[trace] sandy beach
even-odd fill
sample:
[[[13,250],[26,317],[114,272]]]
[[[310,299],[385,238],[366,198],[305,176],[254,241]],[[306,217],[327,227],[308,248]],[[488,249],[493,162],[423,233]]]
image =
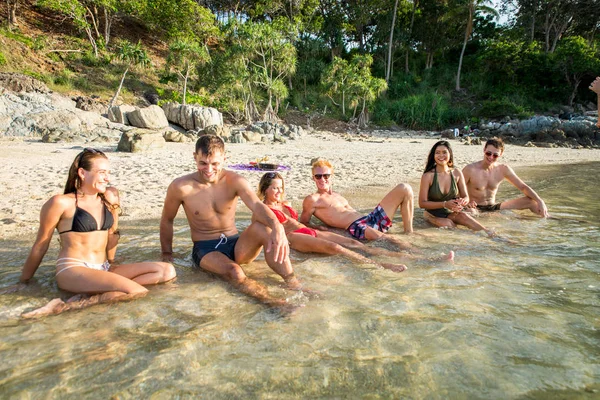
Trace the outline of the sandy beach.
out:
[[[310,178],[310,163],[312,158],[321,157],[329,159],[335,167],[334,189],[343,193],[366,189],[370,186],[387,187],[403,182],[411,184],[416,194],[426,157],[431,147],[439,138],[420,135],[405,135],[400,138],[360,135],[343,135],[314,130],[297,140],[282,144],[226,144],[228,164],[243,164],[267,156],[271,162],[289,166],[290,170],[285,173],[287,198],[300,209],[302,199],[315,188]],[[36,138],[2,138],[0,157],[3,167],[0,173],[0,219],[2,239],[32,234],[37,230],[40,208],[52,195],[62,193],[68,169],[74,158],[86,144],[82,143],[65,143],[53,144],[43,143]],[[124,214],[121,220],[160,218],[164,198],[168,185],[174,178],[194,170],[195,166],[192,155],[194,144],[166,143],[162,149],[137,154],[116,152],[116,143],[96,147],[108,153],[111,164],[111,183],[120,190]],[[522,147],[507,145],[502,161],[512,166],[518,174],[520,168],[537,165],[550,165],[600,161],[600,150],[583,149]],[[457,141],[452,141],[456,165],[461,168],[482,158],[482,146],[469,146]],[[262,174],[256,172],[241,172],[254,188]],[[529,182],[534,189],[536,182]]]

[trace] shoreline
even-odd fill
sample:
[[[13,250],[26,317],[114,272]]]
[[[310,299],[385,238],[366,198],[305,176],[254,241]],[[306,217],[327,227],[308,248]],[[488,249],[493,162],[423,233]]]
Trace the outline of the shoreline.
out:
[[[289,166],[291,170],[283,172],[286,185],[286,197],[297,208],[301,208],[302,199],[314,191],[314,184],[310,178],[310,160],[319,157],[328,159],[334,166],[334,190],[344,193],[359,191],[371,186],[391,188],[401,182],[410,183],[417,197],[419,182],[428,152],[439,137],[419,136],[396,138],[367,137],[363,135],[355,137],[322,131],[313,131],[296,140],[281,144],[250,143],[240,144],[226,143],[226,164],[243,164],[267,156],[271,162]],[[85,147],[90,147],[90,143],[42,143],[39,138],[24,138],[6,137],[0,139],[3,150],[0,154],[0,159],[4,167],[0,173],[0,191],[4,194],[0,200],[0,220],[3,239],[35,234],[38,228],[39,213],[42,206],[52,195],[62,193],[68,170],[75,156]],[[116,153],[116,143],[92,145],[106,152],[111,164],[111,182],[120,192],[124,214],[121,220],[138,219],[160,219],[164,197],[171,181],[177,177],[195,170],[193,158],[194,143],[166,143],[163,148],[143,153]],[[501,162],[509,165],[518,172],[520,168],[532,166],[577,164],[588,162],[600,162],[600,151],[592,149],[551,148],[525,147],[507,144]],[[458,141],[450,140],[454,153],[455,165],[459,168],[482,158],[483,145],[466,145]],[[247,178],[254,189],[263,173],[255,171],[236,171]],[[178,218],[184,216],[181,208]],[[359,204],[352,205],[360,209]]]

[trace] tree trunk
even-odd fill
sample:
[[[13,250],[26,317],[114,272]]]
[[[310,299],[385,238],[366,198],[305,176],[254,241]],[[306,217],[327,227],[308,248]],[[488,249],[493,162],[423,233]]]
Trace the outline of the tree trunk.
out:
[[[461,91],[460,83],[460,79],[463,59],[467,43],[471,33],[473,18],[473,10],[472,6],[474,6],[471,2],[469,5],[469,19],[467,23],[463,45],[460,56],[456,80],[456,84],[455,91]]]
[[[117,100],[123,85],[126,74],[127,74],[130,67],[131,66],[127,66],[127,67],[123,74],[118,88],[117,91],[114,96],[111,100],[108,107],[110,108],[111,107],[115,104]]]
[[[112,16],[109,15],[108,11],[105,7],[104,10],[104,20],[105,18],[104,34],[105,44],[108,45],[110,40],[112,20]]]
[[[581,80],[577,78],[576,77],[573,81],[573,89],[569,98],[568,104],[570,108],[571,107],[572,107],[574,100],[574,99],[576,96],[577,91],[579,84]]]
[[[8,21],[9,29],[14,26],[18,26],[18,22],[17,20],[16,13],[18,2],[18,0],[7,0],[8,14]]]
[[[96,58],[98,57],[98,47],[95,39],[89,26],[85,28],[85,31],[91,44]]]
[[[416,10],[416,8],[418,4],[418,0],[413,0],[413,8],[411,18],[406,46],[407,46],[406,50],[405,59],[405,73],[409,74],[409,60],[410,48],[410,44],[414,22]]]
[[[549,53],[553,53],[555,50],[558,42],[562,37],[569,27],[570,24],[573,19],[572,15],[560,27],[556,26],[556,33],[554,36],[552,45]]]
[[[386,72],[386,83],[389,83],[391,72],[391,66],[393,58],[392,59],[393,49],[393,37],[395,26],[398,2],[400,0],[396,0],[394,5],[392,21],[390,32],[389,42],[388,49],[388,56]]]
[[[190,65],[188,64],[186,69],[186,73],[184,79],[183,91],[182,100],[182,104],[185,105],[186,105],[187,84],[187,83],[189,76]]]
[[[344,117],[346,115],[345,112],[345,91],[342,91],[342,109]]]

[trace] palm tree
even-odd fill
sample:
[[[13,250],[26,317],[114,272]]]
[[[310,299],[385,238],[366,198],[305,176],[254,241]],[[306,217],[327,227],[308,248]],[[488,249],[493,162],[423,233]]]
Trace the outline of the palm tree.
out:
[[[468,17],[463,45],[460,56],[456,80],[456,91],[461,91],[460,83],[460,79],[463,59],[467,43],[472,33],[473,29],[473,21],[474,17],[477,12],[481,12],[491,14],[497,17],[499,16],[498,12],[493,8],[485,4],[492,2],[489,0],[467,0],[466,9],[468,12]],[[461,11],[465,11],[465,7],[458,10]]]

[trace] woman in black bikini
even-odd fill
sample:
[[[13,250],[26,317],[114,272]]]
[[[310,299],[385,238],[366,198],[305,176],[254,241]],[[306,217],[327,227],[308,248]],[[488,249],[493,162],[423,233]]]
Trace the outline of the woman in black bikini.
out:
[[[65,303],[60,299],[54,299],[44,307],[23,315],[25,317],[35,317],[48,314],[54,314],[70,309],[81,308],[92,304],[125,300],[145,295],[148,290],[141,285],[162,283],[175,278],[175,271],[172,265],[164,262],[147,262],[111,266],[109,260],[114,259],[118,238],[118,220],[119,198],[117,189],[107,186],[109,182],[109,161],[103,152],[92,149],[84,149],[75,159],[70,168],[64,194],[54,196],[43,205],[40,216],[40,225],[36,240],[22,270],[21,282],[26,283],[32,278],[47,251],[55,228],[59,232],[61,245],[56,267],[56,278],[59,288],[74,293],[96,295],[89,298]]]

